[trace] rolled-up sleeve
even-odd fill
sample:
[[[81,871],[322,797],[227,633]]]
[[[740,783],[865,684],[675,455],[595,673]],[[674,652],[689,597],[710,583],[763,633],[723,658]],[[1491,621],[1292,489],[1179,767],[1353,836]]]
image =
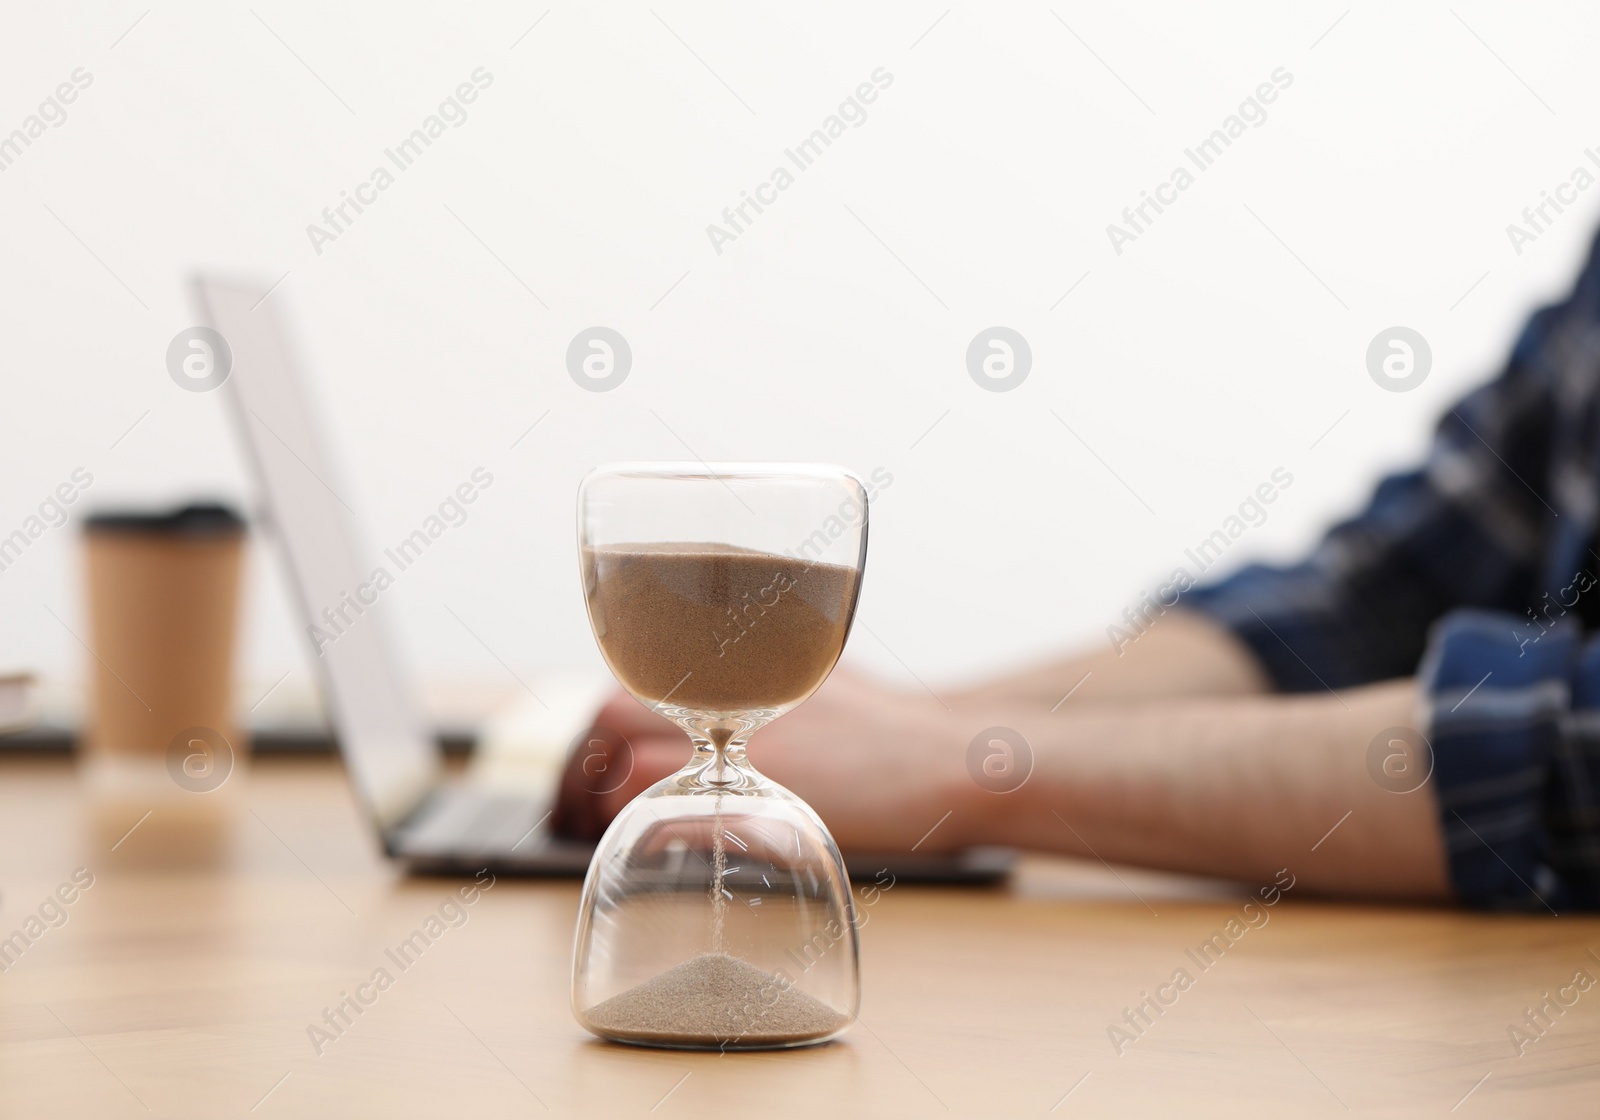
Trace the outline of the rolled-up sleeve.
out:
[[[1437,623],[1417,676],[1425,733],[1432,746],[1432,780],[1453,883],[1463,903],[1488,908],[1594,907],[1600,901],[1595,888],[1595,777],[1582,723],[1594,717],[1595,687],[1582,681],[1599,681],[1596,643],[1584,643],[1579,627],[1564,618],[1546,627],[1509,614],[1467,609],[1452,612]]]

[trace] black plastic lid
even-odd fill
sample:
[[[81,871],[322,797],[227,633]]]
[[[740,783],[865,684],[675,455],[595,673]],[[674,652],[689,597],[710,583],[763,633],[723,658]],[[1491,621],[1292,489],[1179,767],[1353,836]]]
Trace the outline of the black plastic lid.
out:
[[[206,538],[238,535],[244,531],[245,521],[233,508],[219,503],[191,503],[171,510],[157,512],[124,510],[95,512],[86,517],[83,523],[86,532],[156,534],[196,538]]]

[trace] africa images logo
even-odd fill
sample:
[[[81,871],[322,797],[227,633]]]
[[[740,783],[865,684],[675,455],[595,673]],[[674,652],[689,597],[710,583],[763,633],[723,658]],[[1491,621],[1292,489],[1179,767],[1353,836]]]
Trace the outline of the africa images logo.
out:
[[[468,118],[467,107],[494,83],[494,75],[483,67],[477,67],[470,75],[471,81],[462,83],[437,106],[437,110],[425,117],[419,126],[383,154],[394,170],[379,164],[367,178],[348,191],[341,191],[341,200],[322,210],[322,224],[312,222],[307,225],[306,233],[316,256],[322,255],[325,245],[336,241],[365,209],[378,201],[379,195],[397,182],[397,175],[411,168],[433,141],[443,136],[448,128],[460,128]]]

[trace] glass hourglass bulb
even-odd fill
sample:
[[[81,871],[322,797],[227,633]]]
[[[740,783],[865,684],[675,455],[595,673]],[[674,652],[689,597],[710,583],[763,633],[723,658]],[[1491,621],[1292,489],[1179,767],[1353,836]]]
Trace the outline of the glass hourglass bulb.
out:
[[[580,489],[580,547],[588,613],[603,656],[629,693],[686,730],[691,748],[685,767],[639,795],[614,820],[596,850],[584,884],[574,952],[572,1005],[580,1024],[606,1039],[652,1046],[733,1049],[785,1047],[824,1042],[849,1026],[859,1002],[857,937],[849,883],[839,851],[819,817],[795,795],[756,772],[745,752],[752,733],[806,699],[827,678],[846,642],[857,598],[866,544],[866,495],[860,482],[843,469],[807,464],[694,464],[627,464],[591,472]]]

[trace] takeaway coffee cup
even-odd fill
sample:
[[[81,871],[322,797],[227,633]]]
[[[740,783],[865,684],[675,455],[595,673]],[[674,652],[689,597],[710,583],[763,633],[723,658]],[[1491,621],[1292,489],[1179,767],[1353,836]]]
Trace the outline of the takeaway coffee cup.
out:
[[[127,794],[214,793],[230,779],[243,744],[232,717],[233,683],[245,524],[235,511],[218,504],[193,504],[165,512],[102,511],[87,518],[84,527],[92,680],[83,747],[85,765],[98,787],[119,787]]]

